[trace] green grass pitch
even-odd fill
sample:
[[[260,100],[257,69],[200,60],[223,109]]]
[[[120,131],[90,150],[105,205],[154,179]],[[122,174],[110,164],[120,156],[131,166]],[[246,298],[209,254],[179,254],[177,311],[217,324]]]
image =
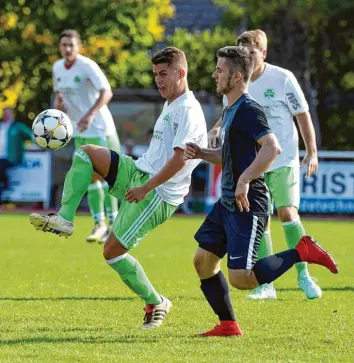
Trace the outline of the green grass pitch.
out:
[[[86,244],[85,239],[91,228],[91,219],[87,216],[78,216],[75,222],[76,231],[71,238],[66,239],[36,231],[29,223],[27,215],[2,215],[0,216],[1,238],[0,262],[1,280],[0,307],[0,362],[182,362],[354,362],[354,226],[352,222],[336,221],[303,221],[308,233],[314,235],[323,247],[329,250],[339,265],[341,273],[333,275],[322,267],[310,266],[310,271],[319,281],[324,293],[321,300],[308,301],[302,292],[297,289],[296,276],[294,268],[276,282],[278,301],[248,301],[244,299],[245,292],[232,290],[232,300],[239,323],[245,334],[244,338],[198,338],[193,334],[213,327],[217,320],[203,298],[192,263],[193,256],[197,246],[192,237],[204,218],[199,217],[175,217],[146,237],[131,254],[139,260],[159,292],[171,299],[173,307],[164,324],[158,329],[146,331],[140,329],[143,317],[143,302],[133,295],[106,264],[102,256],[102,246]],[[274,221],[272,231],[276,252],[285,249],[285,243],[279,221]]]

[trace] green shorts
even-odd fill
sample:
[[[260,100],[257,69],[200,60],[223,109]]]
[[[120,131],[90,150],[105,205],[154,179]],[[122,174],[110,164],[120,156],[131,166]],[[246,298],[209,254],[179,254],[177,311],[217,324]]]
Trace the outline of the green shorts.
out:
[[[109,192],[121,202],[119,212],[113,224],[112,231],[119,242],[127,249],[131,249],[137,245],[139,241],[143,238],[152,230],[170,218],[175,211],[177,207],[163,201],[155,190],[150,191],[145,198],[145,199],[138,203],[130,203],[125,199],[125,195],[129,189],[145,184],[149,180],[150,175],[136,168],[134,160],[126,155],[119,154],[119,162],[117,176],[115,183]]]
[[[104,137],[95,137],[91,138],[75,137],[74,140],[74,146],[75,150],[76,150],[82,146],[85,145],[91,144],[99,146],[106,147],[114,151],[119,152],[120,150],[120,141],[118,136],[116,132],[115,134]]]
[[[270,191],[271,198],[277,209],[284,207],[295,206],[293,207],[299,208],[300,200],[300,189],[299,168],[293,167],[281,167],[272,171],[265,173],[265,180],[268,187]]]

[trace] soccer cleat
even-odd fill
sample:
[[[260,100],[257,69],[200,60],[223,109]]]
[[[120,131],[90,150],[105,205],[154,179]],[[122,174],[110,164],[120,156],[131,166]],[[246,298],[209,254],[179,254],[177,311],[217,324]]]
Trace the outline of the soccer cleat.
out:
[[[303,236],[295,248],[299,254],[301,262],[307,262],[311,264],[316,264],[321,265],[329,269],[332,273],[337,274],[338,270],[336,263],[328,253],[328,252],[321,248],[314,239],[310,236]]]
[[[61,237],[62,236],[67,237],[73,234],[74,230],[73,223],[66,220],[60,216],[55,214],[51,213],[47,215],[41,215],[33,212],[30,216],[30,223],[38,230],[39,230],[56,234]]]
[[[254,289],[251,294],[247,295],[245,299],[258,300],[267,299],[271,299],[275,300],[277,298],[276,296],[276,292],[273,286],[269,284],[263,284]]]
[[[107,227],[104,225],[96,225],[92,231],[92,234],[87,237],[86,240],[86,241],[91,243],[98,242],[103,238],[107,231]]]
[[[161,295],[162,301],[160,304],[156,305],[148,305],[144,307],[145,314],[144,321],[142,327],[142,329],[148,329],[155,328],[161,325],[166,315],[169,311],[172,306],[172,303],[166,298],[162,296]]]
[[[322,291],[320,287],[316,284],[316,279],[315,279],[310,276],[306,275],[302,276],[300,274],[300,277],[298,281],[298,287],[302,290],[303,290],[305,294],[308,299],[313,299],[320,298],[322,295]]]
[[[111,231],[111,230],[112,229],[108,228],[105,233],[102,237],[98,242],[100,244],[104,244],[106,241]]]
[[[243,333],[236,321],[221,321],[219,325],[217,325],[212,329],[206,332],[200,333],[199,332],[198,336],[205,337],[212,337],[210,336],[218,337],[239,336],[243,336]]]

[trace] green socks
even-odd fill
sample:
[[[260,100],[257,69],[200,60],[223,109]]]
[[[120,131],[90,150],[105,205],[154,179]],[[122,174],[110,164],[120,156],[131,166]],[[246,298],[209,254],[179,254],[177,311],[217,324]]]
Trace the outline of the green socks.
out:
[[[104,208],[104,199],[105,197],[104,192],[101,181],[96,181],[98,182],[91,183],[88,188],[88,193],[87,195],[90,212],[94,220],[95,225],[96,224],[100,224],[105,221]]]
[[[260,259],[269,256],[273,254],[272,241],[270,231],[271,230],[266,228],[264,231],[260,244],[259,248],[258,259]]]
[[[104,193],[104,203],[105,213],[108,219],[110,227],[112,225],[118,213],[118,200],[113,196],[109,194],[109,188],[108,184],[105,180],[102,184],[103,189]]]
[[[138,261],[128,254],[125,254],[106,261],[120,276],[123,282],[136,294],[145,301],[146,305],[156,305],[161,304],[162,300],[160,296],[156,291],[148,279],[142,267]]]
[[[289,249],[295,248],[301,238],[305,235],[305,231],[303,226],[299,218],[295,220],[290,222],[283,222],[282,224],[286,238],[286,239]],[[295,265],[299,276],[302,271],[307,271],[307,263],[302,262]]]
[[[93,173],[93,168],[92,163],[88,155],[82,149],[78,149],[75,153],[71,168],[67,174],[65,180],[61,203],[62,205],[58,213],[62,217],[66,220],[72,222],[73,220],[82,198],[86,192],[91,182]]]

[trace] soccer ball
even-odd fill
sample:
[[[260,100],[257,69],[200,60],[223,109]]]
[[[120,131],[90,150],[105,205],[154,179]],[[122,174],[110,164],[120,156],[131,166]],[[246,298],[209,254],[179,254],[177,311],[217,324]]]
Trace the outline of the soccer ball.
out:
[[[71,138],[73,133],[73,128],[70,120],[68,116],[63,112],[59,110],[55,109],[49,109],[40,113],[35,119],[32,126],[32,131],[36,142],[40,147],[44,149],[55,150],[59,149],[67,145]]]

